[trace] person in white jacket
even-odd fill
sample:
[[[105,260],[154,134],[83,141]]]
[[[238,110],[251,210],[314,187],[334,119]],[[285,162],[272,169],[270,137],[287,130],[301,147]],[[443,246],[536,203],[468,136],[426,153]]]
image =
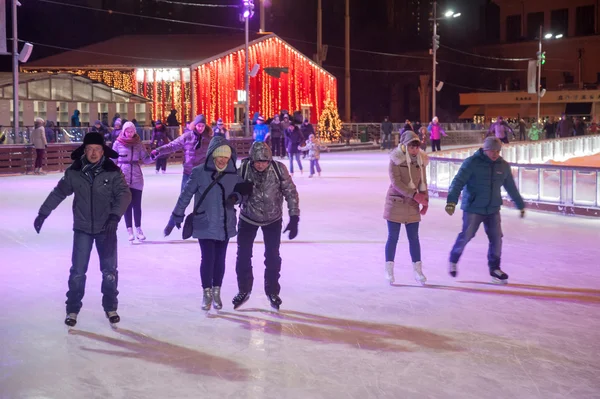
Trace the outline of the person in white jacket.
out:
[[[36,156],[34,168],[34,174],[38,175],[45,174],[42,170],[42,165],[43,159],[45,155],[47,146],[47,141],[44,127],[45,121],[41,118],[35,118],[34,123],[34,129],[32,132],[30,137],[31,143],[34,147],[36,152]]]

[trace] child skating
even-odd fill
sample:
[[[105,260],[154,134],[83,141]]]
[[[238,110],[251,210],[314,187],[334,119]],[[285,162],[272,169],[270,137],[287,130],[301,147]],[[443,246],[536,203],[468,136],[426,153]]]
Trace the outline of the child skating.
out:
[[[309,137],[304,146],[299,146],[298,149],[300,151],[308,151],[308,154],[310,162],[310,174],[309,178],[314,177],[315,172],[315,168],[320,178],[321,174],[321,168],[319,163],[321,151],[330,151],[326,146],[322,146],[314,134],[310,134]]]

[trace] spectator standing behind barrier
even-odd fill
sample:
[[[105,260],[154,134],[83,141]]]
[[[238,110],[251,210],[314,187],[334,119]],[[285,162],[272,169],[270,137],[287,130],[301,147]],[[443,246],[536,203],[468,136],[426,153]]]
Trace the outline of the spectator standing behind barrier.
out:
[[[391,144],[391,136],[393,129],[393,124],[389,121],[389,117],[386,116],[383,121],[381,126],[383,138],[382,143],[382,150],[391,149],[392,145]]]
[[[34,168],[34,174],[39,175],[45,174],[42,170],[42,165],[43,159],[45,155],[47,146],[47,141],[44,126],[44,120],[41,118],[35,118],[34,123],[34,129],[31,134],[31,143],[34,147],[36,152],[36,156]]]
[[[556,134],[557,124],[554,119],[554,117],[550,117],[549,121],[546,122],[544,126],[544,131],[546,131],[546,138],[548,139],[552,139],[556,138]]]
[[[45,129],[45,134],[47,143],[55,143],[57,142],[56,133],[54,129],[54,123],[51,121],[46,121],[44,131]]]
[[[556,133],[559,138],[564,138],[571,137],[575,135],[575,131],[573,123],[572,118],[563,113],[561,119],[558,123]]]

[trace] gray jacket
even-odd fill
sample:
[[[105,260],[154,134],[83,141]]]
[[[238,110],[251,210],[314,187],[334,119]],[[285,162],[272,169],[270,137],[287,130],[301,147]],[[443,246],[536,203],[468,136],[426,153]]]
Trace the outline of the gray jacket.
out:
[[[184,169],[183,173],[189,175],[191,174],[193,168],[204,163],[207,158],[207,153],[209,144],[213,136],[213,133],[211,127],[207,125],[201,136],[194,131],[189,130],[187,131],[176,139],[165,145],[156,149],[158,156],[166,155],[180,150],[184,150]]]
[[[120,155],[116,162],[121,169],[130,188],[138,190],[143,190],[144,184],[144,178],[140,163],[148,164],[153,162],[144,145],[141,141],[133,143],[126,144],[118,139],[113,143],[113,149]]]
[[[244,180],[254,182],[253,191],[248,200],[242,203],[240,218],[249,223],[260,226],[264,226],[282,219],[284,197],[288,206],[289,216],[300,216],[299,201],[299,196],[295,185],[286,167],[283,163],[272,160],[272,153],[267,144],[260,142],[255,142],[251,147],[249,160],[243,160],[247,164],[238,171]],[[271,162],[267,169],[263,172],[259,172],[252,167],[252,161],[260,161],[267,160]]]
[[[74,220],[73,229],[89,234],[97,234],[102,232],[109,215],[115,215],[120,218],[125,212],[131,200],[131,193],[122,172],[112,161],[106,158],[102,166],[102,170],[94,179],[92,184],[82,172],[83,162],[79,159],[75,160],[72,165],[67,168],[62,178],[42,205],[39,211],[40,215],[48,216],[68,196],[74,193],[73,210]]]

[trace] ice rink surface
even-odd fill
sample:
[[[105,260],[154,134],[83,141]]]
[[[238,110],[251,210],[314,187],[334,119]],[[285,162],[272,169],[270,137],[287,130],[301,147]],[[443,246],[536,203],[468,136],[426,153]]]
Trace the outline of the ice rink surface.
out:
[[[282,241],[282,309],[272,313],[262,287],[263,251],[260,233],[254,252],[255,284],[251,300],[238,311],[232,311],[231,299],[237,292],[235,273],[236,239],[230,243],[223,291],[224,311],[201,312],[200,253],[197,241],[181,241],[179,230],[166,240],[161,233],[178,196],[182,167],[170,164],[167,175],[154,175],[154,168],[145,168],[146,182],[143,200],[143,225],[148,241],[129,245],[123,221],[119,228],[119,310],[122,320],[117,330],[111,329],[101,309],[100,274],[95,250],[88,270],[87,291],[76,329],[69,331],[63,323],[72,234],[71,198],[66,200],[45,222],[40,236],[31,227],[39,207],[61,175],[0,177],[1,207],[0,222],[0,399],[158,398],[312,398],[600,398],[600,221],[531,212],[522,221],[514,208],[502,210],[504,241],[502,265],[511,278],[508,286],[490,285],[486,262],[487,240],[482,228],[464,252],[456,280],[447,275],[447,256],[461,225],[460,212],[449,218],[442,199],[433,199],[420,231],[426,287],[421,287],[413,280],[406,236],[402,230],[396,260],[396,284],[390,287],[384,279],[384,247],[387,231],[382,212],[388,182],[386,153],[323,154],[323,177],[309,180],[305,161],[305,174],[295,176],[301,200],[300,235],[295,241]]]

